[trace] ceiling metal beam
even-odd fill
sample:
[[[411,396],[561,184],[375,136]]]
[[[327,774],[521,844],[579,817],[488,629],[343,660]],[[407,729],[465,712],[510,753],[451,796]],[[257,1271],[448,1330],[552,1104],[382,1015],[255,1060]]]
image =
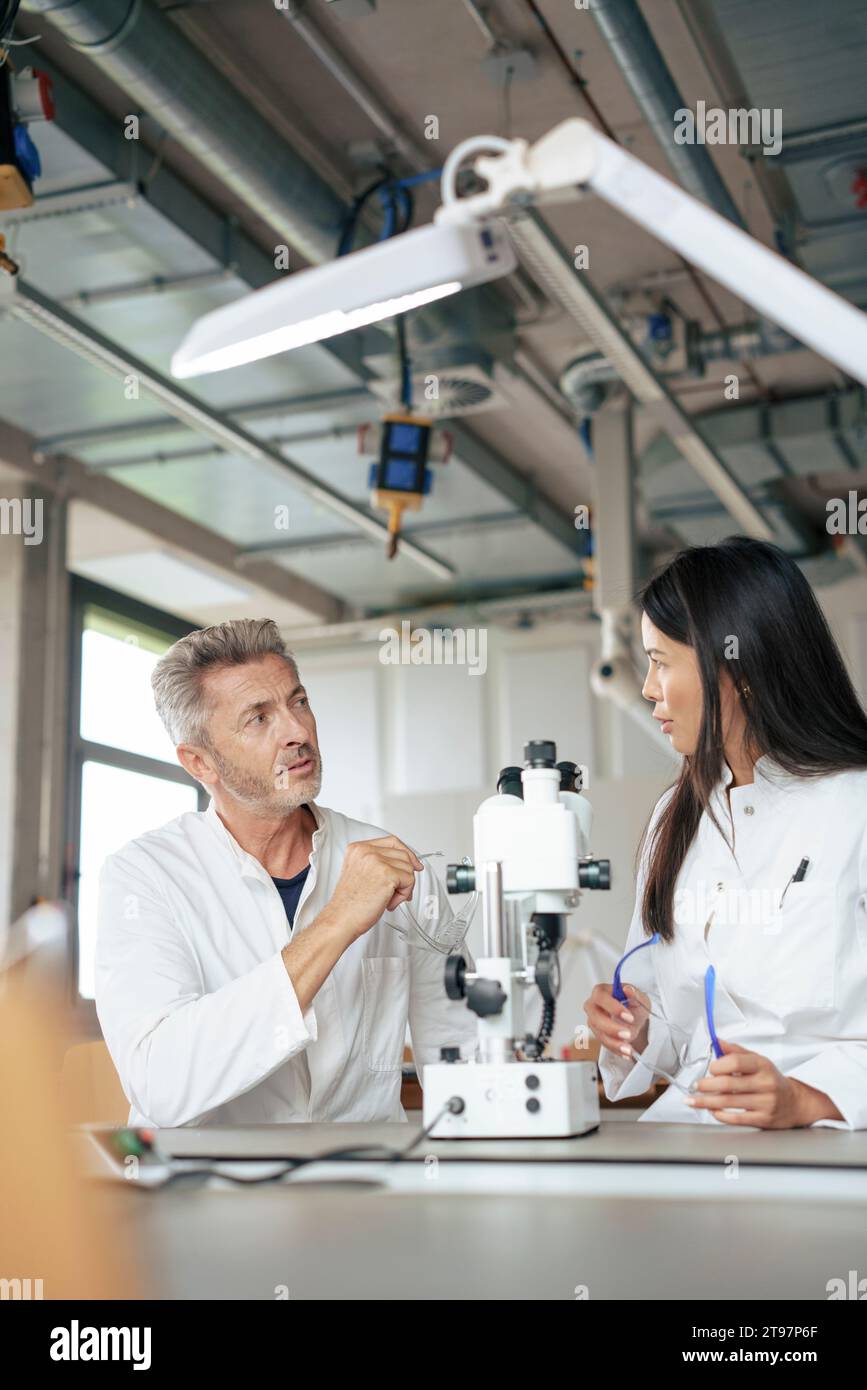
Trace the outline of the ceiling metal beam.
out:
[[[153,170],[153,154],[138,141],[124,139],[123,122],[115,118],[58,67],[40,54],[38,66],[52,78],[56,108],[54,124],[104,167],[112,178],[134,187],[136,196],[181,231],[219,265],[232,269],[243,283],[257,289],[284,277],[275,269],[273,251],[269,254],[238,226],[236,218],[220,211],[162,162]],[[386,352],[392,349],[392,338],[376,328],[360,333],[347,333],[324,345],[330,353],[358,377],[374,375],[362,364],[362,342],[365,352]],[[42,199],[37,196],[33,212],[38,213]]]
[[[140,388],[192,430],[211,439],[230,453],[237,453],[269,469],[284,481],[290,480],[314,501],[375,541],[388,542],[390,535],[387,524],[356,505],[274,447],[199,400],[128,351],[19,278],[0,299],[0,307],[96,366],[122,379],[134,375]],[[453,567],[403,537],[398,541],[398,552],[441,580],[454,574]]]
[[[459,460],[469,466],[474,474],[519,508],[550,537],[557,541],[575,558],[580,558],[584,551],[572,517],[567,516],[543,494],[539,492],[532,478],[519,472],[503,461],[499,454],[459,421],[450,421],[448,427],[453,437],[454,451]],[[574,443],[576,458],[584,458],[583,448],[576,433]]]
[[[370,395],[361,387],[349,387],[320,392],[314,392],[227,407],[224,413],[236,420],[254,420],[279,415],[294,415],[355,408],[361,403],[370,401]],[[160,416],[132,423],[124,422],[66,431],[37,439],[36,450],[45,455],[78,447],[97,446],[132,437],[138,439],[151,433],[163,434],[179,423],[170,417]]]
[[[90,473],[84,464],[68,456],[56,456],[41,464],[33,458],[34,437],[8,423],[0,420],[0,463],[36,482],[47,491],[79,499],[151,535],[162,544],[172,546],[184,555],[203,561],[229,573],[237,573],[243,560],[242,550],[217,533],[107,477]],[[343,620],[350,614],[348,606],[316,585],[272,562],[263,560],[243,562],[243,578],[286,602],[293,604],[329,623]]]
[[[275,270],[273,260],[229,217],[221,213],[163,164],[144,180],[147,152],[138,148],[140,142],[124,140],[120,124],[54,65],[40,56],[40,68],[47,70],[54,84],[57,112],[55,123],[73,140],[95,158],[118,180],[130,180],[137,186],[138,196],[180,230],[220,265],[231,265],[240,280],[254,289],[282,278]],[[571,518],[536,490],[521,472],[487,445],[459,420],[447,421],[455,440],[455,454],[461,463],[512,502],[533,495],[532,520],[573,554],[577,552]],[[365,364],[363,357],[394,352],[392,336],[373,325],[360,332],[346,333],[318,344],[352,374],[361,386],[380,377]],[[381,403],[372,399],[372,409],[381,410]]]
[[[500,529],[511,526],[526,525],[528,519],[522,510],[501,513],[466,516],[454,521],[450,519],[418,523],[407,528],[405,534],[414,535],[427,535],[446,534],[451,538],[493,528]],[[344,533],[328,533],[286,542],[271,541],[245,547],[243,551],[243,562],[267,555],[288,557],[298,552],[329,550],[356,544],[364,538],[357,536],[348,536]]]
[[[661,379],[635,345],[582,271],[577,273],[558,239],[532,210],[511,222],[511,235],[521,258],[528,262],[536,279],[543,283],[551,296],[558,300],[599,350],[611,360],[634,399],[645,407],[662,430],[671,438],[683,457],[721,501],[729,513],[747,535],[770,542],[775,536],[759,507],[724,462],[718,451],[710,445],[691,416],[684,411]]]

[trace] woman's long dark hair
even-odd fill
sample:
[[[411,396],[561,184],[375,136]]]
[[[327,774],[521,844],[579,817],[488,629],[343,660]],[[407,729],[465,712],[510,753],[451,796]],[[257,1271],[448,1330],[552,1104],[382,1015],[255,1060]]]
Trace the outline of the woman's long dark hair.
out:
[[[642,906],[644,930],[670,941],[674,936],[673,903],[676,882],[705,810],[722,833],[709,799],[723,773],[724,753],[720,696],[720,672],[728,669],[746,719],[745,744],[755,759],[767,754],[789,774],[809,778],[854,768],[867,768],[867,719],[827,622],[811,588],[797,564],[776,545],[733,535],[719,544],[683,549],[637,596],[638,605],[661,633],[695,650],[704,700],[696,752],[683,758],[680,775],[656,825],[651,842]],[[640,861],[650,822],[637,851]]]

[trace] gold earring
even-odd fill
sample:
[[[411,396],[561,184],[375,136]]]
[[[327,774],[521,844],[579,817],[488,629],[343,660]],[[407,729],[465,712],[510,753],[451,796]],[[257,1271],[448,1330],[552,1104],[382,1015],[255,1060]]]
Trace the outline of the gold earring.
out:
[[[748,685],[744,685],[741,689],[741,693],[744,698],[748,698],[751,693],[751,689]]]

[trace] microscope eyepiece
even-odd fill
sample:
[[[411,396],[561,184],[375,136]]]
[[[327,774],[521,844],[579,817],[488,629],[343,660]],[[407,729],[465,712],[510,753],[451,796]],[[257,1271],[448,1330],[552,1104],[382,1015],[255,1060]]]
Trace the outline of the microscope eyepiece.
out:
[[[544,767],[554,767],[556,758],[556,744],[550,740],[533,740],[526,744],[524,750],[525,767],[539,768]]]
[[[501,770],[497,782],[497,791],[502,794],[510,794],[523,799],[523,786],[521,778],[522,768],[515,766],[507,766]]]
[[[579,861],[579,886],[583,888],[602,890],[610,890],[611,885],[610,866],[610,859],[587,859]]]
[[[560,791],[566,791],[581,792],[583,785],[583,774],[576,763],[569,761],[560,761],[556,765],[560,773]]]

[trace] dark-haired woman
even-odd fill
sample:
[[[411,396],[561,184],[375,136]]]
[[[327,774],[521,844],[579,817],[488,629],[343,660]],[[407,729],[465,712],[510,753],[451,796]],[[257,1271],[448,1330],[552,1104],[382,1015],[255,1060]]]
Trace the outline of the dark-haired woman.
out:
[[[678,781],[657,801],[639,847],[636,904],[616,987],[598,983],[585,1004],[588,1022],[602,1044],[599,1063],[606,1094],[612,1100],[642,1094],[661,1076],[671,1084],[641,1118],[784,1128],[807,1126],[867,1129],[867,719],[815,595],[795,562],[773,544],[735,537],[713,546],[685,549],[639,595],[642,637],[649,667],[642,692],[682,760]]]

